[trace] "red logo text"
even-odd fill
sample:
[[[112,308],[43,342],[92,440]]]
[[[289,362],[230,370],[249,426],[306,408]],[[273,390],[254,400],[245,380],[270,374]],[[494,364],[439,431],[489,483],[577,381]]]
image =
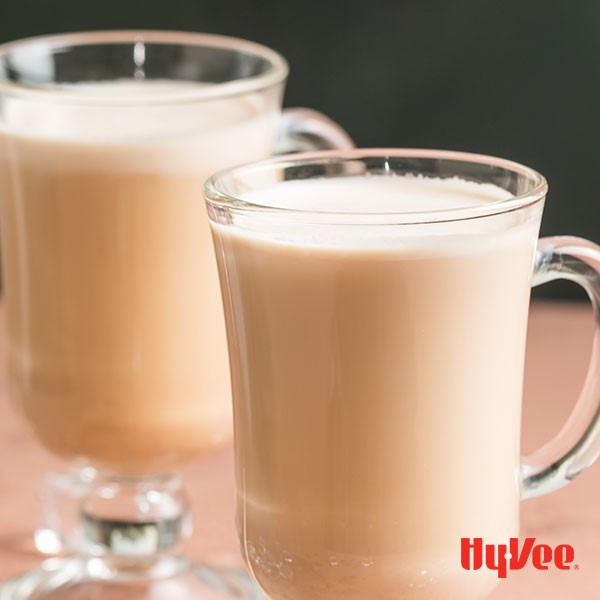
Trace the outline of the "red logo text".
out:
[[[568,544],[560,544],[553,548],[546,544],[536,544],[536,538],[525,538],[521,547],[519,538],[510,538],[509,544],[484,544],[482,538],[461,538],[461,564],[464,570],[479,570],[485,565],[488,569],[497,571],[498,578],[506,578],[509,570],[522,570],[529,561],[537,570],[548,570],[550,565],[554,565],[558,570],[571,570],[575,558],[574,547]]]

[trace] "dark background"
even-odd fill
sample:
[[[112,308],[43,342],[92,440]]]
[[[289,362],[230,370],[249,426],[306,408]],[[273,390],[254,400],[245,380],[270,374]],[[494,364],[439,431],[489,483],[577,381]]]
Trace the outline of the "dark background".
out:
[[[597,191],[600,164],[600,3],[596,0],[299,0],[77,0],[0,0],[0,42],[34,35],[82,30],[138,28],[190,30],[226,34],[258,41],[279,51],[290,61],[291,69],[285,104],[289,106],[309,106],[322,111],[344,125],[359,146],[398,146],[455,149],[498,155],[524,163],[544,173],[551,185],[542,230],[543,235],[567,233],[600,241],[600,195]],[[585,296],[573,284],[549,284],[538,295],[581,299]]]

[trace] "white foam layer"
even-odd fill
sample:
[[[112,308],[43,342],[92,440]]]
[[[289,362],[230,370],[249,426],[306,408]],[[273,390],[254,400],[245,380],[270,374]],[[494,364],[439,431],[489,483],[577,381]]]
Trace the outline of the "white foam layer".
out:
[[[537,220],[528,218],[524,210],[480,218],[428,223],[434,212],[452,209],[466,209],[491,204],[499,204],[513,197],[508,191],[490,184],[481,184],[456,178],[443,179],[419,176],[371,175],[339,178],[285,181],[271,187],[242,194],[241,199],[253,204],[272,208],[293,209],[311,213],[266,213],[259,216],[235,214],[233,224],[212,224],[222,234],[246,238],[252,243],[284,245],[307,249],[315,248],[350,251],[413,251],[438,254],[472,251],[528,238],[535,243]],[[403,224],[402,213],[420,214],[423,223]],[[345,213],[352,224],[344,221]]]
[[[226,98],[189,102],[190,94],[207,84],[159,80],[147,81],[120,80],[111,82],[64,86],[65,93],[98,102],[79,104],[66,101],[59,90],[48,91],[45,102],[9,98],[5,103],[3,117],[0,123],[0,156],[7,151],[13,163],[34,164],[35,168],[57,170],[136,172],[196,172],[203,178],[226,166],[265,157],[269,154],[273,143],[279,110],[278,97],[258,93]],[[145,99],[160,100],[160,103],[144,103]],[[140,104],[132,103],[138,97]]]
[[[270,207],[320,212],[353,213],[383,213],[428,212],[459,208],[469,208],[509,199],[513,196],[507,191],[491,184],[482,184],[457,178],[429,178],[421,176],[372,175],[353,177],[287,181],[272,187],[248,192],[241,195],[241,199],[247,202]]]
[[[208,84],[159,80],[120,80],[109,82],[63,86],[47,93],[46,102],[7,101],[2,129],[23,136],[66,141],[132,143],[207,133],[252,119],[261,112],[260,98],[255,95],[237,98],[188,102],[190,95]],[[68,101],[68,97],[79,96],[93,104],[78,104]],[[158,104],[144,104],[149,99]],[[65,96],[61,95],[61,89],[69,93]],[[137,98],[141,103],[135,104]]]

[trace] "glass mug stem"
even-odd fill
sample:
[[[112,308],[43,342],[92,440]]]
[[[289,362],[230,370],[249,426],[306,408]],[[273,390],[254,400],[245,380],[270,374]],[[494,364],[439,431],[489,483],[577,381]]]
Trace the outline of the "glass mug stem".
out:
[[[131,558],[148,556],[172,549],[191,532],[188,497],[183,490],[180,479],[177,475],[166,475],[162,477],[143,479],[105,479],[100,476],[96,480],[93,490],[81,501],[80,509],[85,540],[101,553],[110,553]]]
[[[81,555],[95,560],[95,566],[104,565],[104,571],[137,578],[153,576],[158,569],[162,578],[186,569],[188,563],[177,553],[180,542],[189,537],[192,530],[192,519],[188,498],[178,474],[168,474],[161,477],[141,478],[109,478],[85,468],[78,471],[47,476],[44,489],[44,526],[36,531],[35,544],[42,553],[51,554],[77,550]]]
[[[161,477],[143,478],[115,478],[105,477],[88,468],[61,474],[50,474],[45,480],[42,492],[43,525],[35,531],[34,541],[39,551],[45,554],[57,554],[75,552],[97,556],[124,557],[126,563],[131,564],[146,557],[176,550],[180,542],[191,535],[192,521],[188,498],[178,474],[168,474]]]
[[[581,393],[569,418],[559,433],[553,439],[524,459],[521,469],[522,487],[522,498],[527,499],[551,492],[567,484],[578,474],[593,463],[600,454],[600,247],[588,240],[567,236],[542,238],[538,244],[533,281],[534,287],[560,278],[573,281],[585,289],[592,303],[595,322],[595,331],[589,370]]]

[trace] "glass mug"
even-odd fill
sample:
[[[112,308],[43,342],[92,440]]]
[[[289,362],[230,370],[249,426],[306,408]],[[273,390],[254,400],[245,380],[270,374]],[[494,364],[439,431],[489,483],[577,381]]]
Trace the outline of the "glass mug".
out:
[[[499,582],[496,570],[467,571],[461,567],[461,537],[483,538],[484,543],[499,544],[519,535],[519,500],[555,490],[593,462],[599,453],[599,415],[598,353],[595,345],[588,379],[574,412],[560,434],[535,454],[519,459],[523,368],[530,287],[561,277],[582,284],[598,311],[600,248],[589,241],[567,237],[537,239],[547,188],[546,180],[533,170],[507,160],[466,153],[425,150],[356,150],[279,157],[214,174],[205,187],[224,299],[233,385],[238,534],[247,566],[267,596],[275,600],[391,598],[439,600],[476,600],[486,597]]]
[[[120,31],[81,33],[24,40],[0,46],[0,202],[3,274],[7,323],[7,356],[11,399],[40,442],[53,453],[85,467],[79,472],[52,477],[45,493],[48,525],[37,540],[44,549],[61,549],[66,531],[60,522],[74,502],[81,513],[86,559],[21,580],[4,589],[4,597],[22,597],[58,586],[64,598],[69,584],[94,579],[101,571],[105,580],[132,577],[138,582],[145,576],[180,576],[179,586],[200,593],[186,561],[168,553],[189,530],[188,502],[174,473],[183,464],[231,441],[229,368],[217,272],[201,185],[211,173],[226,166],[270,156],[278,142],[284,148],[353,147],[347,133],[325,117],[307,109],[281,110],[288,66],[279,53],[257,44],[228,37],[182,32]],[[89,554],[106,561],[90,570]]]

